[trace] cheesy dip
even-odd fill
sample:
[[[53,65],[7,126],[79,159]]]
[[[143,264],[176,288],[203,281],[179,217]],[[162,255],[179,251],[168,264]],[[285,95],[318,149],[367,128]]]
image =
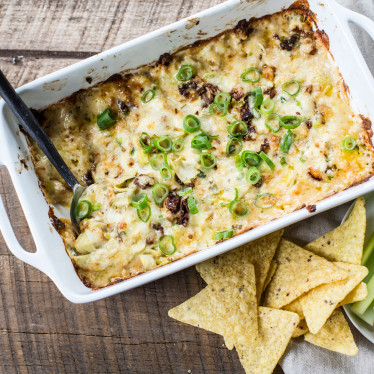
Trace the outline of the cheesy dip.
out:
[[[373,151],[365,120],[351,110],[343,80],[329,52],[327,35],[318,30],[314,32],[312,19],[305,11],[294,9],[250,21],[242,20],[235,28],[207,41],[197,43],[172,55],[165,54],[153,65],[143,67],[133,74],[120,74],[38,112],[38,118],[67,164],[81,183],[89,185],[75,212],[80,220],[80,236],[75,233],[69,220],[54,220],[80,277],[90,287],[99,288],[163,265],[306,206],[312,213],[316,202],[362,181],[373,175]],[[32,145],[35,168],[48,202],[69,206],[73,194],[37,146]]]

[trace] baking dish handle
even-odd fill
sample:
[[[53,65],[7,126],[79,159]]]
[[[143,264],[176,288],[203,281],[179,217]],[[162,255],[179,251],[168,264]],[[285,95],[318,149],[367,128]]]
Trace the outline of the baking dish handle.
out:
[[[46,270],[40,268],[41,263],[38,252],[34,253],[28,252],[22,248],[18,241],[16,237],[5,208],[1,195],[0,196],[0,230],[9,249],[16,257],[43,272]],[[0,160],[0,167],[4,165]]]
[[[346,22],[351,22],[363,28],[371,37],[374,41],[374,22],[369,18],[363,15],[351,10],[346,8],[340,4],[336,3],[336,6],[339,12],[344,18]]]

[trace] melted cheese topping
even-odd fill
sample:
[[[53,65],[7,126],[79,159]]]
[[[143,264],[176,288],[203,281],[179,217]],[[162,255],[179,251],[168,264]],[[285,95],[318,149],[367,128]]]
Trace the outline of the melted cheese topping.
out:
[[[95,181],[82,196],[93,204],[100,204],[99,208],[81,223],[82,234],[76,238],[68,221],[62,235],[69,254],[82,278],[94,288],[103,287],[115,281],[136,275],[213,245],[215,232],[230,229],[236,234],[250,229],[307,205],[311,205],[372,175],[373,171],[373,151],[361,119],[352,112],[340,75],[328,51],[303,15],[296,11],[286,11],[238,27],[198,46],[178,52],[167,67],[161,64],[142,68],[135,74],[121,77],[102,83],[47,108],[40,113],[44,127],[69,167],[83,184],[88,178]],[[275,134],[265,126],[266,115],[249,120],[250,135],[243,141],[243,149],[259,152],[262,148],[275,165],[274,171],[263,161],[259,168],[263,184],[252,185],[246,181],[246,169],[236,169],[234,157],[226,156],[226,146],[229,139],[227,128],[230,123],[241,118],[248,93],[261,86],[266,100],[271,95],[275,104],[274,113],[300,117],[301,125],[293,130],[294,140],[286,156],[280,149],[280,142],[287,130],[283,128]],[[173,192],[184,188],[181,184],[192,185],[199,212],[188,216],[187,226],[178,224],[180,213],[173,214],[165,204],[157,205],[153,199],[150,186],[141,190],[133,178],[143,174],[149,176],[152,183],[164,183]],[[154,136],[169,135],[173,140],[182,137],[186,145],[180,153],[168,153],[168,162],[173,172],[173,178],[167,182],[150,165],[150,156],[145,154],[138,140],[142,131]],[[35,168],[50,203],[70,205],[71,193],[44,155],[34,146]],[[217,157],[217,167],[201,172],[200,151],[190,147],[195,134],[187,134],[183,127],[183,118],[191,113],[199,118],[203,132],[219,136],[211,140],[213,148],[209,151]],[[243,92],[243,98],[232,99],[228,114],[222,118],[210,114],[201,89],[208,82],[222,92]],[[131,204],[131,198],[142,191],[148,195],[151,216],[148,222],[142,222]],[[234,199],[236,187],[239,199],[249,207],[249,215],[236,219],[225,205]],[[110,108],[118,117],[116,124],[106,130],[100,130],[96,122],[97,117],[105,108]],[[192,83],[186,85],[175,78],[181,65],[193,65],[195,73]],[[157,245],[164,235],[172,235],[177,249],[170,257],[162,253]],[[257,83],[243,82],[240,76],[249,67],[256,67],[262,74]],[[267,209],[258,208],[254,203],[259,194],[272,194],[276,204]],[[282,90],[282,83],[296,79],[301,85],[301,91],[294,98]],[[348,153],[341,148],[345,135],[351,135],[357,142],[356,149]],[[148,103],[143,103],[140,98],[147,89],[154,89],[157,95]]]

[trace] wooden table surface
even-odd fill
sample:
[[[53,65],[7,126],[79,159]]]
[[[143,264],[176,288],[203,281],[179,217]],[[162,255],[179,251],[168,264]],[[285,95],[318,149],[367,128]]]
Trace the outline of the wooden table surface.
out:
[[[204,286],[194,267],[129,292],[94,303],[83,305],[75,305],[64,299],[53,283],[42,273],[18,260],[10,253],[2,237],[0,238],[0,373],[142,373],[146,374],[169,373],[244,373],[235,351],[230,351],[226,349],[220,336],[174,321],[167,316],[167,311],[197,293]],[[105,0],[48,0],[0,0],[0,66],[13,85],[17,87],[77,61],[217,4],[220,0],[195,1],[191,0]],[[35,247],[6,169],[0,168],[0,192],[18,238],[23,247],[32,252]],[[283,373],[278,366],[276,373]]]

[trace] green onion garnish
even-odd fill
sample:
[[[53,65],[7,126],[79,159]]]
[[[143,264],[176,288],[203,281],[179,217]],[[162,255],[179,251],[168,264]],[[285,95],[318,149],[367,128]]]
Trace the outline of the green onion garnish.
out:
[[[243,142],[240,138],[232,137],[227,143],[226,150],[226,154],[229,156],[234,156],[241,152],[241,151],[243,147]]]
[[[243,82],[248,82],[255,83],[259,81],[260,79],[260,73],[258,69],[254,67],[250,67],[244,71],[241,75],[241,77],[240,77]]]
[[[260,181],[261,179],[261,175],[259,171],[256,167],[252,167],[247,171],[246,178],[247,182],[248,182],[253,185],[254,185]]]
[[[200,158],[201,166],[203,170],[207,170],[211,169],[216,166],[217,162],[217,160],[216,156],[210,153],[206,152],[203,152],[200,154]]]
[[[81,200],[77,205],[75,210],[75,214],[78,219],[83,219],[88,217],[91,213],[92,209],[92,205],[90,201],[85,200]]]
[[[283,157],[280,159],[280,163],[282,167],[286,166],[287,164],[285,157]]]
[[[267,115],[271,113],[274,109],[275,104],[273,100],[272,99],[268,99],[264,101],[263,101],[262,105],[261,103],[260,111],[262,114]]]
[[[182,138],[178,138],[178,139],[174,141],[172,147],[172,151],[176,153],[181,152],[184,148],[184,139]]]
[[[261,113],[259,109],[255,107],[251,107],[253,108],[250,108],[250,110],[254,118],[257,119],[261,118]]]
[[[252,151],[246,150],[247,151],[243,151],[241,158],[244,165],[248,167],[253,167],[251,166],[259,167],[259,166],[261,162],[262,161],[260,157],[257,153]]]
[[[165,180],[170,180],[172,177],[172,171],[169,165],[167,164],[163,164],[160,169],[160,173],[161,177]]]
[[[150,153],[152,150],[152,145],[151,138],[149,134],[145,132],[142,132],[139,139],[139,142],[142,147],[145,151],[145,153]]]
[[[154,98],[156,94],[155,90],[154,90],[151,89],[144,92],[141,98],[142,103],[146,104],[147,103],[148,103]]]
[[[281,125],[280,124],[280,117],[278,114],[274,113],[268,115],[265,122],[265,126],[274,133],[277,133],[280,129]]]
[[[194,74],[194,70],[193,66],[189,65],[182,65],[176,75],[177,80],[180,81],[187,81],[193,78]]]
[[[267,209],[272,207],[275,205],[276,199],[275,195],[268,193],[261,193],[256,196],[254,204],[257,208],[263,209]]]
[[[148,197],[145,193],[141,193],[132,197],[131,202],[132,206],[136,209],[138,209],[143,210],[147,205],[148,201]]]
[[[191,147],[195,149],[202,150],[207,150],[212,149],[212,145],[209,138],[211,138],[210,137],[204,134],[199,134],[194,137],[191,142]]]
[[[151,209],[149,205],[146,205],[144,209],[137,209],[137,213],[138,217],[142,222],[147,223],[151,216]]]
[[[229,210],[232,215],[237,218],[241,218],[246,217],[249,213],[249,207],[244,203],[238,200],[234,200],[230,203],[229,208]]]
[[[193,115],[188,115],[184,118],[183,123],[184,130],[188,133],[191,134],[199,130],[201,126],[201,123],[199,119]]]
[[[263,102],[263,94],[262,89],[261,87],[258,87],[253,90],[254,91],[249,92],[253,99],[253,104],[255,108],[259,108]]]
[[[294,129],[300,126],[301,122],[300,118],[296,116],[282,116],[280,119],[280,125],[286,129]]]
[[[231,97],[229,93],[221,92],[215,96],[214,101],[217,104],[229,104],[231,100]]]
[[[160,153],[155,155],[151,158],[150,163],[151,167],[155,170],[160,170],[163,165],[167,164],[167,154],[165,153]]]
[[[296,96],[300,91],[301,86],[299,82],[295,80],[291,80],[282,84],[282,90],[291,96]]]
[[[356,146],[356,141],[352,136],[348,135],[344,137],[343,144],[342,146],[344,151],[350,152],[354,150]]]
[[[169,190],[167,186],[163,184],[159,183],[155,185],[152,190],[152,193],[154,200],[157,204],[162,204],[164,200],[165,200],[169,193]]]
[[[185,196],[191,194],[193,191],[192,187],[187,187],[177,192],[178,195],[182,197],[183,196]]]
[[[240,136],[244,136],[248,134],[248,129],[246,123],[243,121],[233,121],[228,127],[228,132],[231,136],[236,137]]]
[[[153,144],[155,147],[156,148],[162,152],[167,152],[171,151],[172,147],[172,141],[170,137],[168,136],[161,136],[163,137],[156,138],[153,142]]]
[[[189,196],[191,197],[188,197],[187,202],[188,208],[191,214],[197,214],[199,211],[196,200],[193,196]]]
[[[177,248],[176,247],[173,236],[169,235],[165,236],[164,236],[159,243],[159,248],[162,253],[168,256],[169,256],[175,253]]]
[[[214,233],[213,239],[217,241],[220,240],[231,238],[234,234],[234,231],[232,230],[226,230],[222,231],[219,231]]]
[[[259,155],[266,163],[272,171],[273,169],[274,171],[275,165],[262,150]]]
[[[240,154],[237,154],[235,157],[235,165],[238,170],[242,171],[244,167],[244,162],[243,164],[242,158]]]
[[[97,116],[97,124],[100,129],[100,130],[104,130],[110,127],[114,124],[115,124],[117,120],[116,116],[112,111],[110,108],[107,108]]]
[[[293,142],[293,134],[291,130],[287,130],[287,131],[284,135],[280,143],[280,149],[282,150],[283,154],[287,154]]]
[[[98,203],[92,206],[92,212],[98,211],[102,208],[102,204],[100,203]]]
[[[222,117],[226,115],[228,112],[228,108],[229,104],[227,103],[222,102],[220,103],[212,103],[209,107],[209,111],[211,115]]]

